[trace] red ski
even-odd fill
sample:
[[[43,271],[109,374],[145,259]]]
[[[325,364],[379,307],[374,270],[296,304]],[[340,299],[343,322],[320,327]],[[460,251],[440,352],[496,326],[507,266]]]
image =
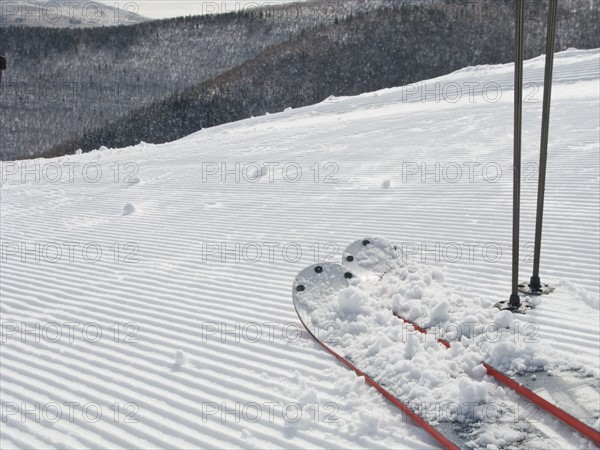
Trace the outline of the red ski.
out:
[[[397,320],[390,315],[388,322],[379,320],[386,309],[354,316],[353,309],[364,305],[353,305],[353,295],[360,295],[353,286],[359,280],[350,270],[339,264],[326,263],[311,266],[299,273],[294,282],[292,296],[298,317],[311,335],[322,347],[373,387],[408,417],[421,427],[446,449],[472,448],[479,445],[477,440],[486,438],[487,425],[477,418],[481,411],[492,406],[499,412],[500,419],[490,425],[508,430],[518,429],[522,435],[515,444],[527,446],[534,443],[546,442],[550,445],[552,440],[523,417],[514,417],[515,405],[504,398],[497,398],[493,395],[477,404],[471,417],[456,411],[444,414],[428,409],[425,402],[421,403],[402,389],[404,383],[389,378],[373,368],[373,364],[381,360],[382,355],[370,348],[366,353],[364,343],[372,338],[371,332],[391,335],[394,330],[398,331]],[[428,368],[435,366],[439,355],[448,355],[444,347],[440,346],[416,354],[430,359],[431,364],[422,374],[427,378]],[[343,341],[331,337],[330,326],[333,322],[343,328]],[[398,347],[387,347],[401,359],[404,355]],[[458,398],[442,404],[442,409],[449,404],[460,405]],[[487,390],[494,385],[488,381],[481,381]],[[374,327],[361,327],[360,320],[364,326],[368,320]],[[449,381],[458,381],[450,374],[446,374]],[[347,308],[340,310],[340,298]],[[444,365],[439,364],[438,370],[443,373]],[[463,379],[467,376],[461,372],[457,375]],[[412,383],[419,385],[413,378]],[[445,384],[440,387],[445,390]]]
[[[582,411],[576,405],[570,408],[575,411],[568,412],[569,407],[562,407],[547,400],[535,392],[538,384],[540,390],[549,391],[565,392],[570,388],[570,384],[562,380],[560,376],[541,377],[547,372],[538,373],[535,378],[522,376],[516,379],[498,370],[489,364],[484,362],[487,373],[503,385],[508,387],[540,408],[549,413],[600,447],[600,433],[585,422],[585,418],[577,417],[574,413],[587,414],[587,421],[591,422],[598,417],[593,417],[593,413]],[[378,238],[368,238],[356,241],[345,249],[342,260],[345,266],[356,273],[380,279],[393,270],[403,265],[404,259],[400,250],[395,245],[384,239]],[[417,331],[426,334],[428,330],[414,322],[407,319],[396,312],[392,312],[394,316],[409,324]],[[590,388],[593,395],[600,399],[597,380],[588,379],[586,387]],[[451,348],[451,343],[447,340],[441,338],[437,341],[447,348]]]

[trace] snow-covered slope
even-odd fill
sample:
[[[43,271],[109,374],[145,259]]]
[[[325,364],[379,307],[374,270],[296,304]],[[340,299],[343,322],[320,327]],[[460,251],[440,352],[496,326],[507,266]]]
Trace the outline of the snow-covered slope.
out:
[[[289,294],[295,274],[312,261],[338,261],[345,245],[364,235],[385,236],[402,246],[408,256],[443,268],[447,283],[475,305],[508,299],[510,284],[513,66],[471,67],[425,83],[347,98],[331,98],[321,104],[207,129],[173,143],[92,152],[63,158],[2,164],[1,202],[1,354],[2,448],[325,448],[436,448],[435,442],[301,332]],[[600,52],[569,50],[556,56],[541,277],[558,288],[526,316],[538,340],[569,354],[598,375],[600,358],[599,179]],[[525,95],[522,280],[530,276],[534,222],[544,57],[526,62],[525,77],[530,84]],[[563,448],[580,448],[586,444],[559,424],[551,423]]]

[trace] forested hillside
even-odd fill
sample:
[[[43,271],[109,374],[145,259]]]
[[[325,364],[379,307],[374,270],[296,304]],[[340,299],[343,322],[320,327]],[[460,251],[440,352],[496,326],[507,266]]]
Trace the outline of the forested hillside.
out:
[[[0,134],[3,138],[0,144],[0,157],[5,160],[38,155],[52,146],[110,122],[129,112],[143,107],[228,71],[272,47],[295,37],[302,31],[325,25],[354,13],[397,2],[399,0],[338,0],[333,2],[316,1],[297,4],[276,5],[221,15],[198,16],[147,22],[134,25],[85,29],[62,29],[42,27],[0,27],[0,52],[7,56],[10,65],[4,74],[0,102]]]
[[[84,137],[55,147],[49,155],[56,155],[82,148],[87,151],[101,146],[120,147],[145,142],[159,143],[171,141],[203,128],[266,113],[315,103],[333,95],[354,95],[387,87],[398,86],[441,75],[469,65],[505,63],[513,60],[513,3],[489,0],[486,14],[469,13],[438,3],[426,2],[385,7],[374,11],[357,14],[310,32],[304,32],[299,36],[218,77],[135,112],[102,128],[86,133]],[[564,3],[559,15],[557,50],[573,47],[595,48],[600,46],[598,7],[586,0]],[[526,58],[544,53],[546,12],[547,5],[540,1],[527,11]]]

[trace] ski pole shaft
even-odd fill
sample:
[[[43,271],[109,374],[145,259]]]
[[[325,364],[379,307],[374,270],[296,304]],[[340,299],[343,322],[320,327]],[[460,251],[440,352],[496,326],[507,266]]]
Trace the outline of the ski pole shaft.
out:
[[[531,279],[531,287],[538,290],[541,286],[539,274],[542,232],[545,189],[547,159],[549,136],[549,128],[552,86],[556,25],[558,0],[550,0],[548,16],[547,35],[545,65],[544,88],[542,122],[540,153],[538,187],[535,238],[534,252],[533,275]]]
[[[515,70],[514,115],[514,154],[513,203],[513,227],[512,231],[513,235],[512,246],[512,290],[510,300],[510,306],[517,309],[520,305],[520,298],[518,293],[519,251],[520,213],[520,193],[521,171],[522,115],[523,77],[524,43],[524,0],[517,0],[515,23]]]
[[[5,57],[0,55],[0,84],[1,82],[2,76],[2,72],[6,69],[7,63],[6,59]]]

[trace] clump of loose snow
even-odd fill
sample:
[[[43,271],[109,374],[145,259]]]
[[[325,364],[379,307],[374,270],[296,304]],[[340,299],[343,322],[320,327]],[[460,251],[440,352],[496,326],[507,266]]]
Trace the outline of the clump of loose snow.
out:
[[[136,210],[135,206],[131,203],[126,203],[123,208],[123,214],[121,215],[125,216],[129,215],[135,212]]]
[[[75,151],[76,156],[77,155],[81,155],[83,153],[82,149],[79,149]]]
[[[462,319],[459,323],[460,331],[460,336],[462,337],[471,338],[475,336],[476,331],[479,324],[479,320],[476,316],[472,315],[468,315]]]
[[[101,146],[98,150],[100,152],[106,151],[109,149],[105,146]]]
[[[411,360],[422,348],[418,337],[414,335],[409,335],[404,350],[403,355],[407,360]]]
[[[413,322],[417,321],[423,314],[424,309],[421,305],[417,304],[412,304],[409,309],[407,315],[406,313],[405,318]]]
[[[269,175],[269,166],[267,165],[263,165],[260,172],[260,176],[257,178],[261,178]]]
[[[357,425],[354,431],[357,437],[367,436],[373,433],[373,430],[379,429],[380,425],[382,419],[380,415],[376,414],[372,411],[366,409],[359,412],[359,420]]]
[[[528,302],[531,306],[536,307],[541,305],[543,300],[541,295],[530,295],[526,297],[527,304]]]
[[[479,364],[472,369],[470,373],[473,378],[473,379],[481,381],[485,376],[487,374],[487,370],[483,364]]]
[[[514,316],[512,312],[507,310],[502,310],[504,311],[499,311],[496,315],[494,319],[494,322],[498,327],[503,329],[510,328],[513,322]]]
[[[406,297],[409,299],[419,299],[423,298],[424,293],[423,288],[420,284],[413,284],[406,293]]]
[[[490,450],[495,450],[501,448],[505,448],[511,444],[517,442],[526,437],[526,433],[515,429],[508,429],[505,427],[501,427],[498,425],[492,424],[486,428],[486,429],[473,444],[473,447],[489,449]]]
[[[176,350],[174,356],[174,362],[176,366],[182,366],[186,364],[187,364],[187,355],[181,350]]]
[[[434,269],[433,271],[432,269],[431,275],[434,280],[440,283],[443,283],[445,280],[444,272],[439,269]]]
[[[544,353],[540,351],[538,346],[521,342],[515,342],[510,340],[505,340],[490,347],[488,362],[497,369],[503,371],[507,371],[514,370],[522,372],[532,372],[541,370],[548,366],[549,362],[549,358]]]
[[[357,315],[363,312],[368,300],[366,294],[362,291],[353,287],[349,287],[342,290],[339,294],[337,304],[337,311],[340,317],[346,319],[356,318]]]
[[[391,186],[391,180],[387,179],[389,180],[385,180],[381,185],[381,189],[389,189]]]
[[[449,315],[450,305],[447,301],[441,301],[438,305],[434,307],[430,314],[430,318],[429,323],[430,326],[441,322],[445,322],[449,319]]]
[[[481,403],[486,400],[486,383],[472,380],[465,376],[458,378],[459,400],[461,404],[468,404]]]
[[[257,180],[261,179],[261,178],[269,175],[269,167],[266,165],[262,166],[254,166],[250,167],[248,171],[244,174],[247,179],[250,180]]]

